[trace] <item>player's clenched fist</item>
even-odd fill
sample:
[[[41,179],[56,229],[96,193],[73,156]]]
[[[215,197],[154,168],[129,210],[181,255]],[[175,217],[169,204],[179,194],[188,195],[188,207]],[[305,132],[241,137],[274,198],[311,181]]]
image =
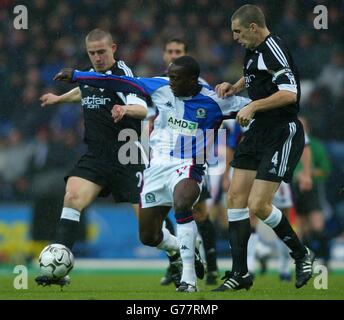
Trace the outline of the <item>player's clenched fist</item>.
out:
[[[219,97],[224,98],[235,94],[236,92],[236,88],[232,85],[230,83],[224,82],[223,83],[216,85],[215,90]]]
[[[59,103],[60,97],[56,95],[51,93],[49,93],[42,95],[39,99],[41,102],[41,106],[44,107],[49,105],[53,105],[57,103]]]
[[[115,123],[119,122],[124,116],[126,114],[126,110],[124,106],[122,105],[114,105],[111,112],[113,118]]]
[[[255,112],[253,103],[250,103],[243,108],[237,113],[236,120],[241,126],[245,127],[249,125],[254,116]]]
[[[74,69],[70,68],[64,68],[58,72],[54,77],[53,79],[59,81],[72,82],[72,80]]]

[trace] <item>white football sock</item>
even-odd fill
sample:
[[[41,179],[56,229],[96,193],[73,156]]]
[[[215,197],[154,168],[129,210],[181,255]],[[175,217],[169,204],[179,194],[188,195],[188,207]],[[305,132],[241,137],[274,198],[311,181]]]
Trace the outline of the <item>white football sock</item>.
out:
[[[61,215],[61,219],[71,220],[74,221],[78,222],[80,221],[80,217],[81,213],[77,210],[72,208],[64,207],[63,207]]]
[[[282,213],[278,208],[273,205],[272,206],[272,210],[270,214],[263,222],[272,228],[275,228],[280,222],[282,218]]]
[[[196,285],[197,278],[196,276],[194,260],[195,258],[195,245],[197,233],[197,226],[195,222],[196,221],[192,221],[184,224],[177,224],[177,236],[179,244],[181,258],[183,263],[183,270],[182,275],[181,282],[185,282],[191,284]]]
[[[176,237],[170,233],[168,229],[165,227],[162,228],[163,235],[163,239],[159,245],[157,247],[158,249],[166,251],[169,256],[172,256],[176,254],[179,250],[178,242]]]

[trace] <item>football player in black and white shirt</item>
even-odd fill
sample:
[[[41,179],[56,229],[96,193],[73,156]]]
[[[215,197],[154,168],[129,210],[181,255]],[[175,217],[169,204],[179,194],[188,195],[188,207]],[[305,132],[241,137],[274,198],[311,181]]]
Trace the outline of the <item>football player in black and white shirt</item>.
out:
[[[246,49],[244,68],[244,75],[236,84],[223,83],[215,87],[220,98],[242,91],[246,87],[252,102],[238,112],[236,119],[240,125],[247,126],[254,119],[235,152],[231,165],[234,169],[233,177],[228,196],[229,237],[233,260],[232,271],[227,271],[225,275],[225,281],[216,291],[238,290],[244,288],[249,289],[253,283],[247,267],[247,245],[250,235],[250,226],[249,213],[258,217],[274,230],[277,235],[289,248],[296,264],[296,281],[295,286],[299,288],[305,285],[312,276],[313,270],[314,253],[304,246],[300,241],[282,212],[272,204],[273,197],[281,182],[290,182],[296,165],[300,158],[304,147],[304,134],[302,125],[296,116],[299,110],[300,87],[298,73],[288,48],[278,36],[271,34],[266,25],[264,15],[259,7],[252,5],[244,5],[234,12],[231,18],[231,25],[234,39]]]
[[[112,194],[116,202],[128,202],[133,204],[134,211],[138,214],[139,198],[142,181],[142,173],[144,165],[139,158],[128,164],[124,164],[120,157],[120,149],[127,141],[119,138],[120,133],[124,130],[135,132],[138,139],[141,135],[141,120],[147,116],[147,105],[145,99],[134,94],[125,94],[100,88],[96,88],[85,85],[81,85],[64,94],[58,95],[47,93],[40,98],[43,107],[63,103],[81,103],[83,109],[85,130],[84,141],[87,147],[87,151],[80,159],[72,170],[65,176],[66,188],[61,218],[58,224],[55,242],[66,246],[71,250],[76,239],[81,212],[95,200],[98,196],[105,197]],[[114,58],[117,46],[114,42],[110,33],[100,29],[94,29],[86,37],[85,42],[88,55],[92,66],[86,70],[118,75],[134,76],[132,72],[125,62]],[[35,280],[41,284],[65,284],[66,279],[50,279],[40,276]],[[120,121],[114,122],[112,115],[112,110],[114,106],[121,111],[122,117]]]
[[[256,216],[252,215],[250,216],[251,228],[251,235],[248,244],[247,254],[248,256],[248,270],[251,275],[254,275],[256,258],[257,256],[261,264],[261,273],[263,274],[266,270],[266,261],[271,253],[271,248],[266,245],[261,241],[260,236],[256,231],[258,223],[259,222]],[[309,144],[309,137],[305,133],[305,146],[300,161],[302,164],[303,169],[298,175],[300,188],[303,190],[310,190],[312,187],[312,179],[311,170],[312,166],[311,161],[311,152]],[[292,193],[290,184],[282,181],[273,198],[272,204],[281,211],[284,216],[286,216],[289,221],[290,212],[293,205]],[[280,239],[276,237],[276,241],[274,241],[278,260],[278,269],[280,280],[285,281],[291,281],[290,262],[290,257],[288,248]],[[242,137],[243,132],[247,131],[249,127],[243,128],[233,120],[227,120],[225,123],[226,128],[229,132],[226,142],[227,164],[232,160],[231,155],[233,155],[236,148]],[[226,166],[226,170],[223,178],[224,186],[230,185],[230,166]]]

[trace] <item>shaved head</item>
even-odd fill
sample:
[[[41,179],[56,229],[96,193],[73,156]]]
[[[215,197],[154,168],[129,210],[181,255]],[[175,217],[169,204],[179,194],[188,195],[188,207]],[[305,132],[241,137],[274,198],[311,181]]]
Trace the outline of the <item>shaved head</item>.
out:
[[[238,20],[241,25],[246,28],[248,28],[251,23],[255,23],[258,27],[262,28],[266,27],[265,17],[263,12],[262,11],[258,6],[248,4],[242,6],[234,12],[234,13],[231,18],[231,21]]]

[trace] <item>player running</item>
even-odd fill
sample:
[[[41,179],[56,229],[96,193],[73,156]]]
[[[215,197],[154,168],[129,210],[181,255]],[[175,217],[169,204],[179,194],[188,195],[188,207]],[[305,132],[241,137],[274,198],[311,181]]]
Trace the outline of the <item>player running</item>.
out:
[[[175,60],[168,68],[168,78],[163,77],[149,78],[137,78],[100,74],[92,72],[82,72],[65,69],[56,76],[56,80],[75,81],[89,85],[118,91],[138,93],[150,96],[159,113],[154,122],[154,129],[150,137],[150,146],[152,150],[152,155],[149,166],[144,172],[144,183],[141,195],[141,207],[139,217],[140,238],[143,243],[167,251],[170,256],[179,251],[183,262],[183,267],[181,284],[176,291],[183,292],[197,292],[197,278],[194,261],[197,227],[192,214],[192,208],[200,194],[205,167],[207,143],[211,143],[213,139],[208,135],[214,133],[221,123],[225,115],[239,110],[249,103],[249,99],[233,96],[223,99],[218,97],[211,87],[199,83],[198,79],[200,72],[199,64],[192,57],[184,56]],[[162,224],[171,207],[174,208],[177,225],[177,237],[171,235],[167,230],[161,231]]]

